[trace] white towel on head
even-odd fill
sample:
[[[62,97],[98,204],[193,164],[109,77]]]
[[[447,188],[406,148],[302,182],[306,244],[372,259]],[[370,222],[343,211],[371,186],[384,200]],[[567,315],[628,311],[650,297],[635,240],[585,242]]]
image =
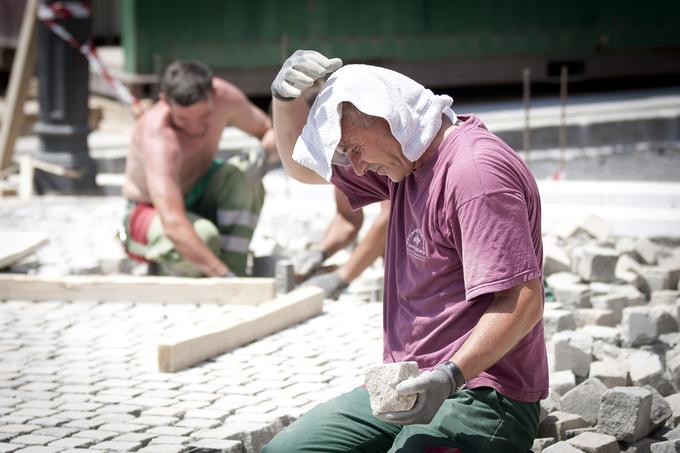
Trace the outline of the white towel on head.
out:
[[[310,110],[306,124],[294,147],[293,160],[311,169],[330,182],[331,174],[331,162],[341,138],[340,116],[341,103],[347,101],[366,114],[383,118],[387,121],[393,135],[400,144],[405,157],[412,162],[416,161],[428,148],[442,126],[442,113],[448,116],[454,124],[457,118],[451,107],[453,99],[445,95],[437,95],[413,80],[397,72],[380,67],[365,65],[347,65],[333,73],[320,92]]]

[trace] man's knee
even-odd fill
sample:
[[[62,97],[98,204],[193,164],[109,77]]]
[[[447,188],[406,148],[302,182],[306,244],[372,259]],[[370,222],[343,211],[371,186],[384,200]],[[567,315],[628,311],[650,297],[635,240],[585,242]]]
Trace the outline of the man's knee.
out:
[[[293,438],[292,440],[286,433],[285,429],[277,434],[261,451],[261,453],[280,453],[284,452],[289,453],[294,453],[298,450]]]
[[[209,248],[215,255],[219,254],[220,248],[220,234],[216,225],[212,222],[203,218],[199,218],[193,221],[194,230],[200,238]]]

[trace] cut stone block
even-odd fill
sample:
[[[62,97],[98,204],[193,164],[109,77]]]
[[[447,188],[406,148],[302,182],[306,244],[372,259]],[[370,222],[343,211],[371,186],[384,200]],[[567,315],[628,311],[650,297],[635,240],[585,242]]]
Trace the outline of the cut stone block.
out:
[[[600,341],[608,343],[612,345],[618,345],[620,340],[620,333],[618,328],[612,327],[603,326],[595,325],[587,325],[577,330],[592,338],[593,342]]]
[[[616,290],[616,294],[621,294],[627,298],[627,303],[628,307],[646,305],[647,301],[645,294],[640,290],[638,286],[631,284],[626,284],[621,286]]]
[[[561,272],[568,272],[571,267],[571,261],[568,255],[563,248],[557,245],[556,243],[544,240],[544,253],[543,260],[544,276],[549,276]]]
[[[675,289],[680,290],[680,248],[678,248],[672,255],[667,257],[659,258],[658,266],[665,269],[669,270],[671,274],[671,279],[670,284],[671,288]]]
[[[580,328],[586,325],[592,325],[612,327],[616,326],[621,321],[621,316],[617,316],[614,311],[606,309],[588,308],[579,308],[575,310],[575,316],[577,324]]]
[[[592,348],[593,340],[588,336],[577,331],[563,331],[554,335],[552,341],[554,356],[554,371],[569,370],[573,371],[576,376],[587,377],[592,356]]]
[[[637,349],[620,347],[600,340],[594,340],[593,345],[593,356],[595,360],[607,360],[611,359],[618,360],[624,360]]]
[[[669,360],[668,355],[666,356],[667,362],[667,371],[669,379],[675,391],[680,391],[680,355],[676,355]]]
[[[622,318],[623,309],[628,306],[628,299],[624,294],[612,293],[610,294],[591,296],[590,299],[591,306],[595,309],[611,310],[614,314],[616,322],[619,323]]]
[[[560,440],[564,440],[565,438],[566,431],[572,429],[588,427],[588,423],[583,418],[576,414],[572,414],[560,411],[556,411],[548,415],[548,417],[540,424],[537,437],[551,437]]]
[[[590,282],[589,286],[591,291],[591,297],[594,296],[611,294],[615,293],[623,286],[619,283],[611,283],[599,282],[595,282]]]
[[[663,365],[661,359],[658,354],[644,350],[638,350],[629,356],[627,360],[630,371],[630,378],[633,385],[638,386],[650,385],[656,389],[664,396],[669,395],[672,391],[672,387],[665,375]]]
[[[652,291],[650,299],[650,305],[663,305],[667,304],[670,305],[675,304],[680,297],[680,290],[669,289],[667,290],[660,290]]]
[[[577,275],[573,273],[569,272],[560,272],[549,276],[545,279],[548,286],[552,288],[567,284],[576,284],[581,283],[581,278]]]
[[[402,396],[396,392],[396,386],[402,381],[411,377],[418,376],[420,373],[417,362],[399,362],[395,363],[384,364],[370,369],[366,372],[365,381],[369,396],[372,409],[374,415],[395,411],[405,411],[411,409],[415,402],[417,395]]]
[[[579,428],[567,430],[565,433],[565,440],[568,440],[573,438],[585,432],[596,432],[596,428],[594,427],[586,427],[584,428]]]
[[[613,249],[609,249],[602,247],[585,247],[579,251],[577,274],[586,282],[591,282],[595,281],[604,282],[611,282],[615,280],[615,271],[618,255]]]
[[[658,255],[662,253],[663,249],[662,247],[654,243],[647,238],[641,237],[636,240],[634,250],[644,263],[652,265],[657,263]]]
[[[659,429],[652,435],[659,440],[665,441],[666,440],[671,440],[680,439],[680,427],[671,428],[667,426],[664,426]]]
[[[608,389],[599,379],[590,377],[562,396],[560,400],[561,411],[578,414],[591,426],[597,425],[600,400],[601,396]]]
[[[655,304],[650,306],[650,308],[660,313],[665,313],[669,315],[660,319],[658,323],[659,325],[659,336],[669,333],[678,332],[678,321],[680,318],[680,303],[673,303],[671,304]]]
[[[680,452],[680,440],[676,439],[677,440],[671,440],[652,444],[650,448],[651,453],[673,453]]]
[[[578,275],[567,272],[558,272],[546,278],[547,285],[552,289],[557,301],[562,303],[566,307],[570,308],[581,307],[586,308],[590,306],[589,298],[590,294],[589,285],[582,283]]]
[[[583,453],[583,451],[573,446],[566,441],[562,441],[554,444],[550,446],[543,450],[544,453]]]
[[[669,405],[670,406],[672,415],[666,423],[667,426],[674,428],[680,424],[680,393],[675,393],[664,398]]]
[[[673,358],[680,354],[680,332],[673,332],[661,335],[660,335],[657,341],[666,349],[666,362],[668,363]]]
[[[637,256],[635,249],[636,237],[618,237],[616,241],[615,250],[620,254],[626,254],[633,255]]]
[[[623,443],[620,444],[621,450],[622,453],[651,453],[651,445],[658,442],[658,440],[651,438],[647,437],[631,444]]]
[[[576,329],[576,324],[574,315],[571,310],[554,309],[546,308],[543,315],[544,331],[544,336],[546,339],[552,337],[557,332]]]
[[[575,284],[564,284],[559,287],[553,288],[553,292],[557,301],[561,302],[564,307],[575,308],[590,308],[590,292],[589,285],[582,283],[577,283]]]
[[[650,416],[650,422],[648,430],[648,434],[652,433],[665,424],[667,420],[671,418],[672,412],[670,405],[656,389],[646,384],[643,388],[644,388],[652,394],[652,402]]]
[[[610,360],[596,361],[591,363],[590,370],[590,377],[599,379],[607,388],[611,388],[620,386],[624,387],[628,385],[629,381],[629,369],[626,362],[623,362],[618,360],[608,359]]]
[[[598,431],[607,434],[614,436],[620,441],[632,443],[646,436],[651,412],[652,396],[650,392],[640,387],[616,387],[605,392],[602,396],[599,411],[599,418]]]
[[[550,372],[549,377],[549,385],[550,389],[556,392],[560,397],[565,394],[576,386],[576,378],[573,372],[569,369],[566,370]]]
[[[590,215],[579,222],[575,232],[575,234],[582,232],[584,232],[601,242],[607,241],[612,234],[613,228],[610,222],[596,215]]]
[[[548,447],[556,443],[556,440],[552,438],[538,438],[534,440],[531,451],[534,453],[540,453],[544,451]]]
[[[628,346],[637,346],[645,344],[650,344],[657,338],[658,334],[656,330],[656,320],[648,307],[629,307],[624,309],[621,323],[622,335],[622,343]]]
[[[642,266],[641,268],[637,273],[640,277],[642,281],[641,282],[640,290],[647,295],[650,295],[653,291],[670,289],[674,289],[673,281],[677,281],[677,277],[675,276],[675,272],[665,268],[656,266]]]
[[[636,306],[624,308],[621,325],[622,335],[622,343],[627,346],[638,346],[653,343],[660,335],[671,332],[677,331],[677,323],[671,314],[664,310],[657,307]]]
[[[593,432],[585,432],[573,438],[566,441],[573,446],[587,453],[619,453],[619,446],[615,437],[605,434]]]
[[[543,413],[544,410],[546,415],[555,411],[559,411],[561,409],[560,404],[560,394],[551,386],[549,390],[548,397],[540,401],[540,406]],[[542,417],[539,422],[542,422],[546,417]],[[552,380],[551,383],[552,386]]]

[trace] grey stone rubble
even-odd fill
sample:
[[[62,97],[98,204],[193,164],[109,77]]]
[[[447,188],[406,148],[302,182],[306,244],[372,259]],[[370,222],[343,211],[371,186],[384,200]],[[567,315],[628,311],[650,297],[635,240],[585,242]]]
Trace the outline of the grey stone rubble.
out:
[[[247,314],[246,307],[138,304],[134,301],[86,302],[53,301],[49,302],[0,301],[0,452],[39,449],[46,451],[189,451],[193,449],[254,452],[276,433],[319,402],[363,383],[364,370],[381,362],[381,306],[365,301],[379,299],[383,265],[379,260],[335,302],[326,301],[323,315],[179,373],[162,375],[155,371],[155,340],[161,331],[211,325]],[[542,402],[542,422],[533,451],[611,451],[609,435],[617,439],[618,449],[629,452],[672,451],[674,430],[680,421],[680,289],[680,252],[677,241],[612,237],[607,224],[590,217],[583,225],[546,236],[546,277],[558,300],[545,304],[545,331],[551,367],[550,397]],[[100,272],[145,272],[141,267],[123,268],[123,253],[113,237],[125,207],[121,198],[42,197],[29,202],[7,201],[0,205],[0,228],[50,232],[50,244],[12,270],[49,275]],[[252,245],[260,258],[303,247],[320,235],[334,210],[325,202],[276,209],[281,200],[274,197],[266,205]],[[620,399],[610,397],[623,389],[650,396],[649,414],[641,420],[618,419],[611,428],[600,422],[603,403],[607,414],[623,413]],[[301,240],[298,230],[311,233]],[[301,215],[289,216],[291,208]]]
[[[632,452],[677,451],[680,436],[676,432],[680,419],[680,241],[676,238],[651,239],[647,238],[613,237],[611,226],[592,216],[573,228],[564,229],[546,238],[545,274],[547,283],[553,292],[555,301],[547,303],[544,315],[546,343],[549,349],[550,377],[550,396],[542,402],[541,424],[533,452]]]

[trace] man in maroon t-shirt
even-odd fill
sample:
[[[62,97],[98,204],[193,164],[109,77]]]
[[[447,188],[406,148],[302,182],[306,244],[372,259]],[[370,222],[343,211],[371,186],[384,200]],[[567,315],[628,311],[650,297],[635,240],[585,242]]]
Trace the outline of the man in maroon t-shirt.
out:
[[[404,395],[418,395],[414,407],[407,411],[372,414],[366,389],[358,389],[319,406],[278,435],[264,451],[273,452],[317,451],[482,452],[526,452],[531,446],[538,425],[539,399],[547,397],[548,377],[543,329],[542,254],[539,193],[531,172],[513,150],[485,128],[477,116],[457,117],[450,107],[452,98],[436,95],[405,76],[383,68],[361,65],[342,66],[340,59],[328,59],[315,51],[297,51],[286,61],[272,85],[274,124],[279,153],[288,173],[300,181],[311,183],[331,182],[344,192],[355,210],[374,201],[391,200],[385,263],[384,334],[384,362],[416,361],[423,373],[400,383],[395,390]],[[316,80],[333,73],[309,110],[299,95]]]

